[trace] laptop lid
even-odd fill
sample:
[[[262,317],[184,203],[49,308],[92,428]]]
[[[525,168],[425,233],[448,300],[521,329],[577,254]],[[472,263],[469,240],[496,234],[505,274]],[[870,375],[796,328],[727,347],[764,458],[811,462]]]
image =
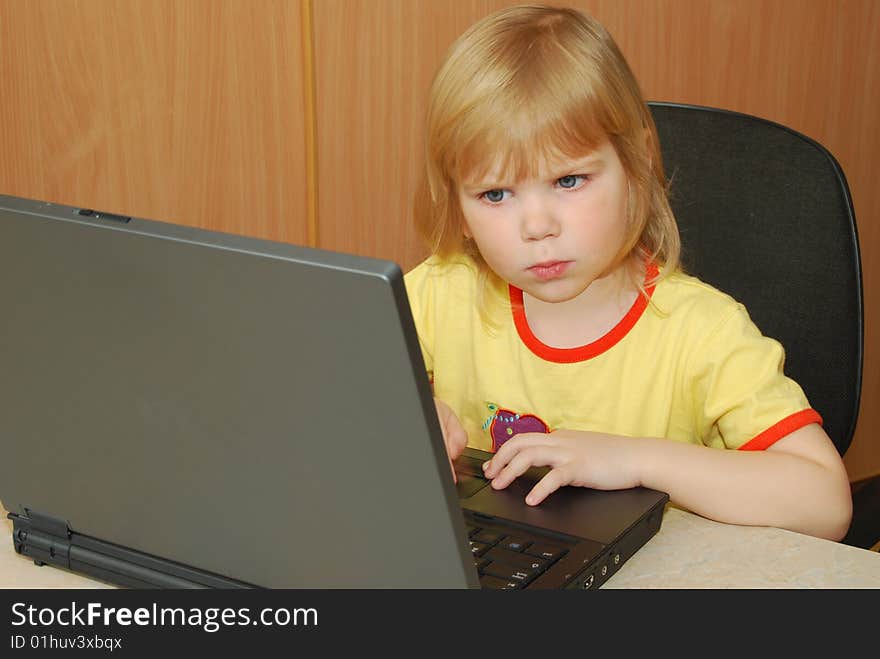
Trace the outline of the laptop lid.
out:
[[[80,535],[254,585],[272,587],[464,587],[477,585],[454,489],[399,270],[393,263],[4,196],[0,198],[0,301],[5,312],[0,337],[0,422],[3,459],[0,463],[0,500],[9,512],[47,517]]]
[[[657,532],[667,495],[643,488],[610,493],[566,487],[534,509],[522,500],[539,472],[534,470],[500,493],[480,483],[454,486],[400,271],[395,263],[0,195],[0,299],[8,315],[0,339],[0,439],[5,458],[0,467],[0,501],[12,514],[16,549],[35,559],[126,585],[315,588],[479,587],[472,551],[486,549],[471,533],[500,537],[498,522],[546,533],[566,555],[559,570],[528,582],[530,587],[589,587],[598,584]],[[484,457],[469,448],[472,474]],[[499,545],[476,563],[506,550]]]

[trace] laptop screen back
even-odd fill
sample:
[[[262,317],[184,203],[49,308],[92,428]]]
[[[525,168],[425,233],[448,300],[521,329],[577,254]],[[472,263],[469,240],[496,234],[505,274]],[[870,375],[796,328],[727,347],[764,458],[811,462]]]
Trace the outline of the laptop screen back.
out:
[[[10,512],[28,509],[64,520],[76,532],[256,585],[275,587],[456,587],[476,585],[459,511],[399,268],[392,263],[137,219],[126,221],[80,216],[74,208],[0,196],[0,296],[5,316],[0,333],[0,420],[4,458],[0,464],[0,500]]]

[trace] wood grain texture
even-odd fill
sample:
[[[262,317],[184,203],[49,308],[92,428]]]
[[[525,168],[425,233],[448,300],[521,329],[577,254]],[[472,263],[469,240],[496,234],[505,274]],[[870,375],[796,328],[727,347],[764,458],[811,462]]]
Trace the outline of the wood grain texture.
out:
[[[873,404],[880,400],[880,220],[880,189],[873,182],[880,141],[876,118],[880,95],[880,3],[872,0],[579,0],[568,3],[594,14],[614,36],[641,82],[646,98],[723,107],[763,117],[788,125],[825,145],[841,162],[853,193],[863,255],[865,294],[865,375],[859,428],[845,459],[853,481],[880,472],[880,413]],[[447,47],[473,21],[512,2],[497,0],[316,0],[314,10],[318,163],[318,220],[321,246],[394,259],[408,270],[425,254],[410,224],[411,202],[422,156],[422,120],[430,81]]]
[[[0,137],[0,192],[302,244],[306,240],[302,61],[299,1],[295,0],[48,0],[39,2],[0,1]]]
[[[487,11],[487,2],[412,0],[321,0],[315,3],[316,100],[318,119],[319,222],[320,244],[329,248],[394,259],[409,268],[424,252],[410,225],[411,202],[422,159],[423,118],[428,89],[436,67],[455,35]]]

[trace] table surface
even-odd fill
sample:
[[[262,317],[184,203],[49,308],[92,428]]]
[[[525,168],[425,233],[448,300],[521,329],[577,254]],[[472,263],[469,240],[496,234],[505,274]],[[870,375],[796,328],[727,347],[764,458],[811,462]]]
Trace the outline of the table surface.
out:
[[[770,527],[747,527],[718,523],[667,505],[660,531],[613,576],[605,583],[604,588],[664,588],[687,589],[712,588],[880,588],[880,553]],[[31,559],[15,554],[12,542],[12,523],[0,507],[3,518],[0,527],[0,588],[114,588],[114,586],[56,568],[36,566]]]

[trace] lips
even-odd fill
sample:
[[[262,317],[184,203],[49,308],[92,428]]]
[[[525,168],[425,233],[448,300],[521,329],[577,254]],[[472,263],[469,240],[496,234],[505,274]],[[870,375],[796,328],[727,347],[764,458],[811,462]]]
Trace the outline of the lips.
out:
[[[549,261],[533,265],[527,270],[540,280],[545,281],[555,279],[561,277],[571,263],[571,261]]]

